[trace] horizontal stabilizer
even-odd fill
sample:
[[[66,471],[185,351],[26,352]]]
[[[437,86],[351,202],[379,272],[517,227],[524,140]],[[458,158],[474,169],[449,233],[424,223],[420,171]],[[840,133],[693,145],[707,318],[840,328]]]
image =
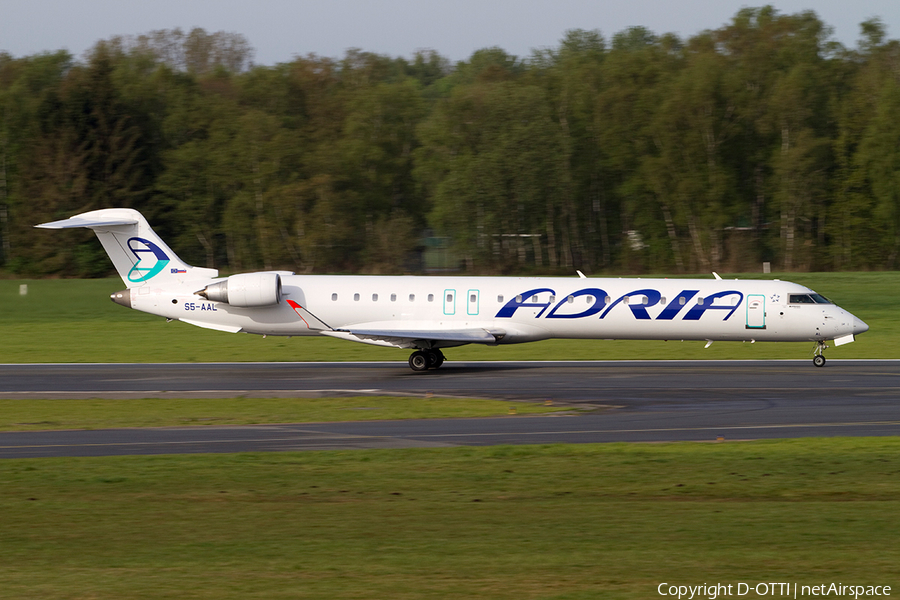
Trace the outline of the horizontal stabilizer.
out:
[[[51,229],[80,228],[101,229],[106,227],[123,226],[129,226],[138,224],[137,218],[109,218],[103,219],[89,218],[85,218],[81,216],[76,216],[68,219],[36,225],[37,228]]]

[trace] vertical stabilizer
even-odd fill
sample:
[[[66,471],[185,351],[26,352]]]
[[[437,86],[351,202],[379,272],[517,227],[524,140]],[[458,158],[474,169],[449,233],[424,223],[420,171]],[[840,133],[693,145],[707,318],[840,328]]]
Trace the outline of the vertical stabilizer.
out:
[[[41,224],[35,227],[49,229],[85,227],[93,230],[111,259],[127,288],[139,287],[151,281],[155,284],[180,283],[186,281],[218,277],[218,270],[194,267],[183,262],[151,228],[143,216],[136,210],[124,208],[98,210],[80,214],[65,220]]]

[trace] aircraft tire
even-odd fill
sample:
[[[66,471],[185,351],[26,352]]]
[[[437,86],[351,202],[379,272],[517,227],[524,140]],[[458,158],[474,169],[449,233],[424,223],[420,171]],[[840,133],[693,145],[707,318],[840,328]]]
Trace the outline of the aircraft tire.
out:
[[[429,363],[428,356],[422,351],[414,351],[409,358],[409,366],[414,371],[424,371],[428,369]]]
[[[825,357],[822,355],[818,355],[814,357],[813,362],[816,367],[822,367],[825,365],[826,361]]]
[[[444,357],[440,350],[435,349],[423,350],[427,358],[427,369],[436,369],[440,367],[443,363]]]

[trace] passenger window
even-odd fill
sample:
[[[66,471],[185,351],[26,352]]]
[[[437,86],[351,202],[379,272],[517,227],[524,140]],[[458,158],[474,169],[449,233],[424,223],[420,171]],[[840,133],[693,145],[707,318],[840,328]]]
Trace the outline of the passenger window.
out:
[[[537,295],[533,295],[535,296],[532,296],[531,300],[533,303],[537,303],[539,300]]]
[[[686,301],[686,298],[682,296],[680,297],[679,298],[679,304],[681,305],[685,305]]]
[[[605,299],[605,304],[610,304],[611,300],[611,298],[610,296],[606,296]],[[586,299],[589,303],[589,297],[586,297]]]
[[[522,295],[517,295],[516,298],[516,302],[520,304],[522,303]]]
[[[449,303],[453,302],[453,295],[448,293],[446,296],[446,301]]]
[[[414,302],[415,300],[415,294],[410,294],[409,296],[409,300],[410,302]]]
[[[432,294],[428,294],[427,298],[428,302],[433,302],[434,298],[434,295]]]
[[[665,297],[661,297],[660,300],[660,304],[665,304],[666,302],[666,301]]]
[[[475,303],[477,300],[477,296],[474,294],[470,294],[470,301],[471,303]]]
[[[698,297],[697,302],[698,305],[704,305],[704,300],[706,300],[702,297]]]
[[[332,301],[337,301],[338,297],[338,295],[337,293],[333,293],[331,297]]]
[[[650,300],[648,296],[643,296],[643,299],[642,304],[646,306],[650,304]]]
[[[630,302],[630,298],[627,296],[626,295],[623,299],[623,303],[626,305],[628,305]]]
[[[372,300],[373,302],[377,302],[378,300],[378,295],[377,293],[373,293],[372,296]]]
[[[504,296],[502,295],[498,295],[497,299],[498,303],[503,303],[504,299]]]
[[[567,298],[567,302],[570,304],[574,302],[574,297],[573,295],[569,295]]]
[[[359,301],[360,299],[360,295],[359,293],[355,293],[354,296],[354,301]]]
[[[397,298],[397,295],[395,294],[391,294],[391,302],[395,302]]]
[[[553,295],[551,295],[549,299],[550,304],[555,302],[555,296]]]

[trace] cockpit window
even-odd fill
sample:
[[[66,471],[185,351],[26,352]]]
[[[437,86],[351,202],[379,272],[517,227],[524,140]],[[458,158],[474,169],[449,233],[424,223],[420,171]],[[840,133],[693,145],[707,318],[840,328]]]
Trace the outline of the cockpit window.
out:
[[[820,294],[814,293],[808,294],[791,294],[789,300],[791,304],[832,304],[832,302]]]

